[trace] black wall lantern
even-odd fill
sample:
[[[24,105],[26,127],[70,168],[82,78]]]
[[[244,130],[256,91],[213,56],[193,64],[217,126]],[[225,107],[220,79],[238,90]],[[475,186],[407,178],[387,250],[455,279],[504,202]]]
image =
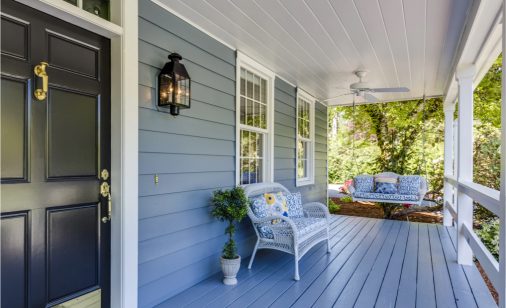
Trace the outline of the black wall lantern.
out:
[[[158,107],[170,107],[170,113],[175,116],[179,114],[179,110],[182,109],[190,108],[191,99],[190,98],[191,90],[190,92],[191,80],[184,65],[179,62],[183,58],[178,53],[172,53],[167,57],[171,60],[165,64],[158,76]]]

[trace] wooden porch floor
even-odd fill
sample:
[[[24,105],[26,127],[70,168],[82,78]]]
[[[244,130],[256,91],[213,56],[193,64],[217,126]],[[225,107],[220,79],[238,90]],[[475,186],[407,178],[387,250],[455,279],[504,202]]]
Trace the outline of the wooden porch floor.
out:
[[[293,256],[274,251],[260,250],[251,270],[246,269],[248,259],[244,261],[238,276],[239,283],[233,287],[222,285],[221,280],[221,272],[162,303],[159,307],[340,307],[445,307],[497,307],[476,267],[458,265],[456,261],[455,238],[455,229],[436,225],[366,218],[333,215],[331,227],[332,238],[331,240],[332,252],[327,255],[325,245],[319,244],[306,254],[300,262],[300,272],[301,280],[296,283],[293,279]]]

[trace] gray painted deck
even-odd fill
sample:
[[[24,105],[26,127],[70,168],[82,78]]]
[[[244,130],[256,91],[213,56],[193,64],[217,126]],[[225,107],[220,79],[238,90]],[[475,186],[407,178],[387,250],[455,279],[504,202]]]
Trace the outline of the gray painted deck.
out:
[[[269,251],[260,251],[251,271],[246,269],[246,259],[238,276],[239,284],[232,287],[223,285],[220,280],[222,275],[217,274],[203,281],[162,303],[158,307],[330,307],[452,307],[497,307],[479,273],[475,266],[461,266],[456,263],[455,236],[455,229],[432,224],[425,224],[345,216],[333,216],[331,227],[332,238],[331,240],[332,252],[327,255],[325,245],[319,244],[306,254],[300,262],[301,281],[297,282],[293,280],[293,257],[279,252]]]

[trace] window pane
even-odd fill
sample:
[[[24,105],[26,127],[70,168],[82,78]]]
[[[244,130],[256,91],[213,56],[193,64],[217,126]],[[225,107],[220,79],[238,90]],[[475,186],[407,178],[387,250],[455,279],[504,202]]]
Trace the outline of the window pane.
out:
[[[242,124],[246,124],[245,116],[246,114],[246,102],[244,97],[241,97],[240,100],[240,123]]]
[[[265,129],[267,128],[266,121],[266,107],[264,105],[260,104],[259,112],[260,116],[260,120],[259,127]]]
[[[246,91],[246,71],[245,69],[241,69],[240,91],[240,95],[245,95]]]
[[[308,152],[308,145],[309,143],[305,141],[299,140],[297,146],[297,156],[298,160],[297,173],[297,177],[300,178],[304,178],[308,176],[307,168]]]
[[[261,99],[260,99],[262,103],[267,104],[267,86],[266,82],[268,82],[264,79],[261,79]]]
[[[247,184],[261,182],[263,179],[263,164],[264,134],[245,130],[241,130],[241,151],[240,156],[241,184]]]
[[[253,96],[253,81],[254,75],[250,72],[248,70],[247,75],[247,90],[246,94],[248,98],[252,98]]]
[[[253,98],[258,101],[260,100],[260,77],[255,75],[254,78],[254,93]]]
[[[253,126],[253,117],[252,113],[253,107],[253,101],[249,99],[247,99],[246,102],[246,113],[245,120],[246,120],[245,124],[248,125]]]
[[[241,69],[240,93],[241,99],[240,104],[241,102],[241,124],[264,129],[267,129],[267,104],[267,95],[266,80],[255,74],[245,69]]]

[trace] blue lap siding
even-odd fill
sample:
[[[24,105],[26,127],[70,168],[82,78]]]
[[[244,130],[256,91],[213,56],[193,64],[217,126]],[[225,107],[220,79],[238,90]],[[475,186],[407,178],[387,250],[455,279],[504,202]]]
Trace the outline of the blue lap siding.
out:
[[[209,198],[213,190],[220,188],[229,188],[235,185],[235,80],[236,62],[235,51],[227,47],[148,0],[140,0],[139,6],[139,215],[139,307],[152,307],[219,271],[219,256],[225,239],[224,225],[210,217]],[[281,182],[291,190],[295,190],[295,88],[280,79],[276,79],[275,108],[275,180]],[[156,110],[156,76],[171,52],[179,52],[192,79],[192,108],[175,117]],[[326,193],[326,130],[326,108],[317,103],[316,122],[316,185],[302,188],[305,201],[314,200],[324,201]],[[247,218],[240,226],[236,237],[241,256],[246,257],[251,253],[256,238]],[[160,180],[157,185],[154,180],[156,174]]]

